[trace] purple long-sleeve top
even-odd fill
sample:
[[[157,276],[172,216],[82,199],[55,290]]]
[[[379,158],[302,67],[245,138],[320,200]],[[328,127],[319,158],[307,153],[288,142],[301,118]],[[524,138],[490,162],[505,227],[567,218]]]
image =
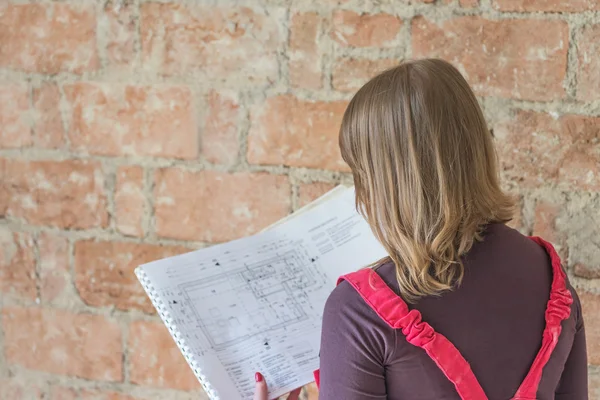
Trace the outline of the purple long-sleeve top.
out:
[[[542,332],[545,325],[544,314],[549,297],[552,272],[548,255],[538,244],[503,224],[490,224],[486,230],[483,241],[477,242],[464,258],[465,274],[461,287],[437,297],[425,297],[412,305],[435,330],[448,338],[468,361],[479,382],[490,400],[508,400],[513,396],[529,370],[542,342]],[[401,331],[392,329],[373,311],[347,282],[341,282],[331,294],[325,306],[322,332],[320,372],[321,383],[319,400],[407,400],[433,400],[460,399],[453,385],[423,350],[408,344]],[[580,302],[573,288],[569,286],[574,298],[569,319],[563,321],[559,341],[543,373],[536,399],[587,400],[587,364],[585,334]],[[377,268],[377,272],[395,292],[399,292],[394,265],[390,263]]]

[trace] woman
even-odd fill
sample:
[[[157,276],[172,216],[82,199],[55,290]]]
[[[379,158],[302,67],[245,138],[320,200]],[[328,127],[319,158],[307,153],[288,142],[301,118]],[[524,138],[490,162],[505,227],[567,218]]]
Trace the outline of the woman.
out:
[[[492,137],[473,92],[459,72],[445,61],[429,59],[407,62],[375,77],[357,92],[345,112],[340,133],[340,149],[354,176],[357,206],[390,256],[372,268],[346,276],[328,298],[323,317],[319,396],[320,400],[395,399],[587,399],[587,368],[585,334],[579,299],[567,280],[558,257],[549,243],[524,236],[504,224],[512,219],[515,200],[500,189]],[[257,392],[265,385],[258,381]]]

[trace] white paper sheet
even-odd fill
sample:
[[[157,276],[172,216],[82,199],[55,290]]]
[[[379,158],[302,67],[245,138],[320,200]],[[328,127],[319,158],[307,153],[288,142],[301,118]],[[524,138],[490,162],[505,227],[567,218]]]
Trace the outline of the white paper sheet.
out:
[[[255,371],[262,372],[270,388],[270,397],[274,398],[313,381],[313,371],[317,369],[322,315],[325,302],[340,275],[359,269],[385,256],[385,251],[376,240],[365,221],[355,210],[354,191],[350,188],[257,235],[143,265],[135,272],[151,283],[150,298],[167,312],[161,314],[199,378],[208,388],[207,392],[213,399],[230,400],[252,399]]]

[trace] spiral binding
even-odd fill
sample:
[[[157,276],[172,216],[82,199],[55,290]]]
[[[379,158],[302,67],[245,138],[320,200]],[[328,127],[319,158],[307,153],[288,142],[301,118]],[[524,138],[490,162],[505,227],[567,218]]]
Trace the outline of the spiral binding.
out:
[[[211,400],[220,400],[216,390],[205,378],[202,374],[201,369],[196,362],[189,347],[185,342],[183,336],[173,323],[172,319],[167,308],[158,294],[150,280],[142,269],[139,267],[134,270],[137,277],[160,316],[191,368],[203,387],[205,391]]]

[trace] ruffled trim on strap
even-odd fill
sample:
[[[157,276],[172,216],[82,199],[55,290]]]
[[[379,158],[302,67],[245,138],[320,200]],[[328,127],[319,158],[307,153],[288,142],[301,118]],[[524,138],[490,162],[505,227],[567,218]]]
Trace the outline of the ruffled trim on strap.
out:
[[[338,284],[344,279],[354,287],[371,308],[392,328],[401,330],[410,344],[424,349],[446,376],[455,386],[458,393],[463,400],[486,400],[487,398],[471,369],[469,364],[451,342],[441,334],[435,331],[422,317],[418,310],[410,310],[405,302],[391,290],[379,275],[369,268],[340,277]],[[519,388],[513,400],[535,400],[543,369],[550,357],[560,336],[562,321],[569,317],[573,300],[566,284],[566,275],[562,268],[560,258],[551,244],[538,237],[530,238],[543,247],[550,256],[553,276],[549,299],[545,313],[546,326],[543,333],[542,345],[525,379]]]
[[[571,293],[567,287],[567,279],[559,256],[553,246],[548,242],[538,237],[531,237],[532,240],[544,248],[550,257],[553,275],[549,300],[547,306],[545,313],[545,319],[546,325],[543,333],[542,344],[540,349],[525,379],[519,388],[514,399],[536,399],[537,391],[542,376],[543,368],[547,363],[559,339],[562,328],[562,321],[567,319],[570,315],[573,298]]]
[[[337,281],[345,280],[356,289],[365,301],[390,327],[401,330],[410,344],[424,349],[449,380],[454,384],[459,395],[465,400],[486,400],[487,398],[471,369],[468,363],[452,343],[444,336],[436,331],[426,322],[422,320],[422,316],[418,310],[410,310],[405,302],[391,290],[379,275],[370,269],[365,269],[343,276]]]

